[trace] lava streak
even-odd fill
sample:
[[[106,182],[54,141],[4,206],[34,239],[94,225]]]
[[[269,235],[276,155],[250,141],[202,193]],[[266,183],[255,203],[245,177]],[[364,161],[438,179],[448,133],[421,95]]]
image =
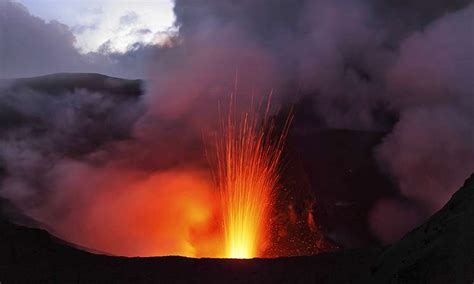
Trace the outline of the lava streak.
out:
[[[282,130],[278,131],[273,121],[269,117],[269,102],[262,118],[259,118],[258,109],[236,115],[233,99],[232,98],[227,117],[222,120],[220,134],[217,138],[216,148],[217,152],[217,166],[216,177],[221,197],[226,246],[226,256],[230,258],[250,258],[258,256],[263,242],[268,233],[269,219],[275,192],[279,180],[280,162],[284,145],[291,120],[291,116],[289,116]]]

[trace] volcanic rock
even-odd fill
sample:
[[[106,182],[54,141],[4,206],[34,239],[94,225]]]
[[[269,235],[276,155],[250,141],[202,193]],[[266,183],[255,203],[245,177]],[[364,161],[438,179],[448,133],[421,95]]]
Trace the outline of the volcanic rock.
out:
[[[83,282],[146,283],[150,282],[173,283],[201,282],[214,283],[269,283],[459,283],[473,283],[474,274],[474,174],[445,206],[425,223],[408,234],[398,242],[387,248],[342,251],[311,256],[270,259],[236,260],[214,259],[193,259],[177,257],[129,258],[92,254],[72,247],[51,236],[45,231],[18,226],[0,219],[0,282],[5,283],[45,282]]]
[[[474,277],[474,173],[459,191],[454,194],[448,203],[425,223],[408,234],[383,252],[376,263],[372,268],[375,283],[473,283]]]

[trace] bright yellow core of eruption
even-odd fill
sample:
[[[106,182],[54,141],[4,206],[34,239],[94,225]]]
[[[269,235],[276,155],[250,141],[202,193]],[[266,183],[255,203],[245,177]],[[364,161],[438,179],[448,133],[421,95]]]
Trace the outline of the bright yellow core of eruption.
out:
[[[221,196],[226,246],[226,258],[250,258],[259,256],[262,242],[268,234],[269,220],[276,188],[278,184],[280,172],[279,164],[281,159],[283,148],[291,118],[289,116],[286,123],[281,131],[276,130],[273,121],[268,118],[269,104],[263,118],[259,119],[257,111],[245,112],[240,116],[236,116],[231,103],[228,117],[222,121],[221,129],[222,133],[217,137],[217,181]]]

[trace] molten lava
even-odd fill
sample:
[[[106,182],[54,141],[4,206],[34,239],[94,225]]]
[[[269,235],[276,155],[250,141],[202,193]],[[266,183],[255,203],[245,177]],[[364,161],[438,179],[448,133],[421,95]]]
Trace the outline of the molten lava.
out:
[[[240,116],[236,116],[233,102],[231,102],[228,117],[222,121],[220,134],[217,138],[217,170],[216,175],[218,186],[221,196],[226,247],[226,258],[250,258],[259,256],[270,225],[269,219],[279,179],[280,165],[283,149],[291,120],[291,116],[289,116],[282,130],[277,132],[274,122],[269,117],[269,103],[262,119],[258,115],[258,111],[243,112]]]

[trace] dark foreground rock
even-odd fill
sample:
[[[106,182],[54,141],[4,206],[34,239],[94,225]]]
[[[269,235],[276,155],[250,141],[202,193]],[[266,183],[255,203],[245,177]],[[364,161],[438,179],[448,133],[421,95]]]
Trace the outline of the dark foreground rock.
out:
[[[408,234],[381,254],[378,261],[372,268],[374,280],[378,283],[473,283],[474,279],[474,173],[459,191],[454,194],[448,203],[425,223]]]
[[[82,251],[66,245],[42,230],[25,228],[3,222],[0,226],[0,283],[36,283],[41,282],[74,283],[185,283],[193,282],[216,283],[269,283],[367,283],[370,272],[366,263],[371,263],[380,252],[378,249],[359,251],[345,251],[314,256],[271,259],[238,260],[220,259],[196,259],[180,257],[131,258],[97,255]]]
[[[92,254],[72,247],[53,237],[45,231],[18,226],[3,220],[0,224],[0,283],[50,282],[65,283],[103,282],[118,283],[146,283],[150,282],[171,283],[196,282],[219,283],[402,283],[471,283],[474,279],[474,174],[442,209],[421,226],[411,232],[398,242],[387,248],[344,251],[322,254],[314,256],[268,259],[239,260],[211,259],[194,259],[179,257],[127,258]]]

